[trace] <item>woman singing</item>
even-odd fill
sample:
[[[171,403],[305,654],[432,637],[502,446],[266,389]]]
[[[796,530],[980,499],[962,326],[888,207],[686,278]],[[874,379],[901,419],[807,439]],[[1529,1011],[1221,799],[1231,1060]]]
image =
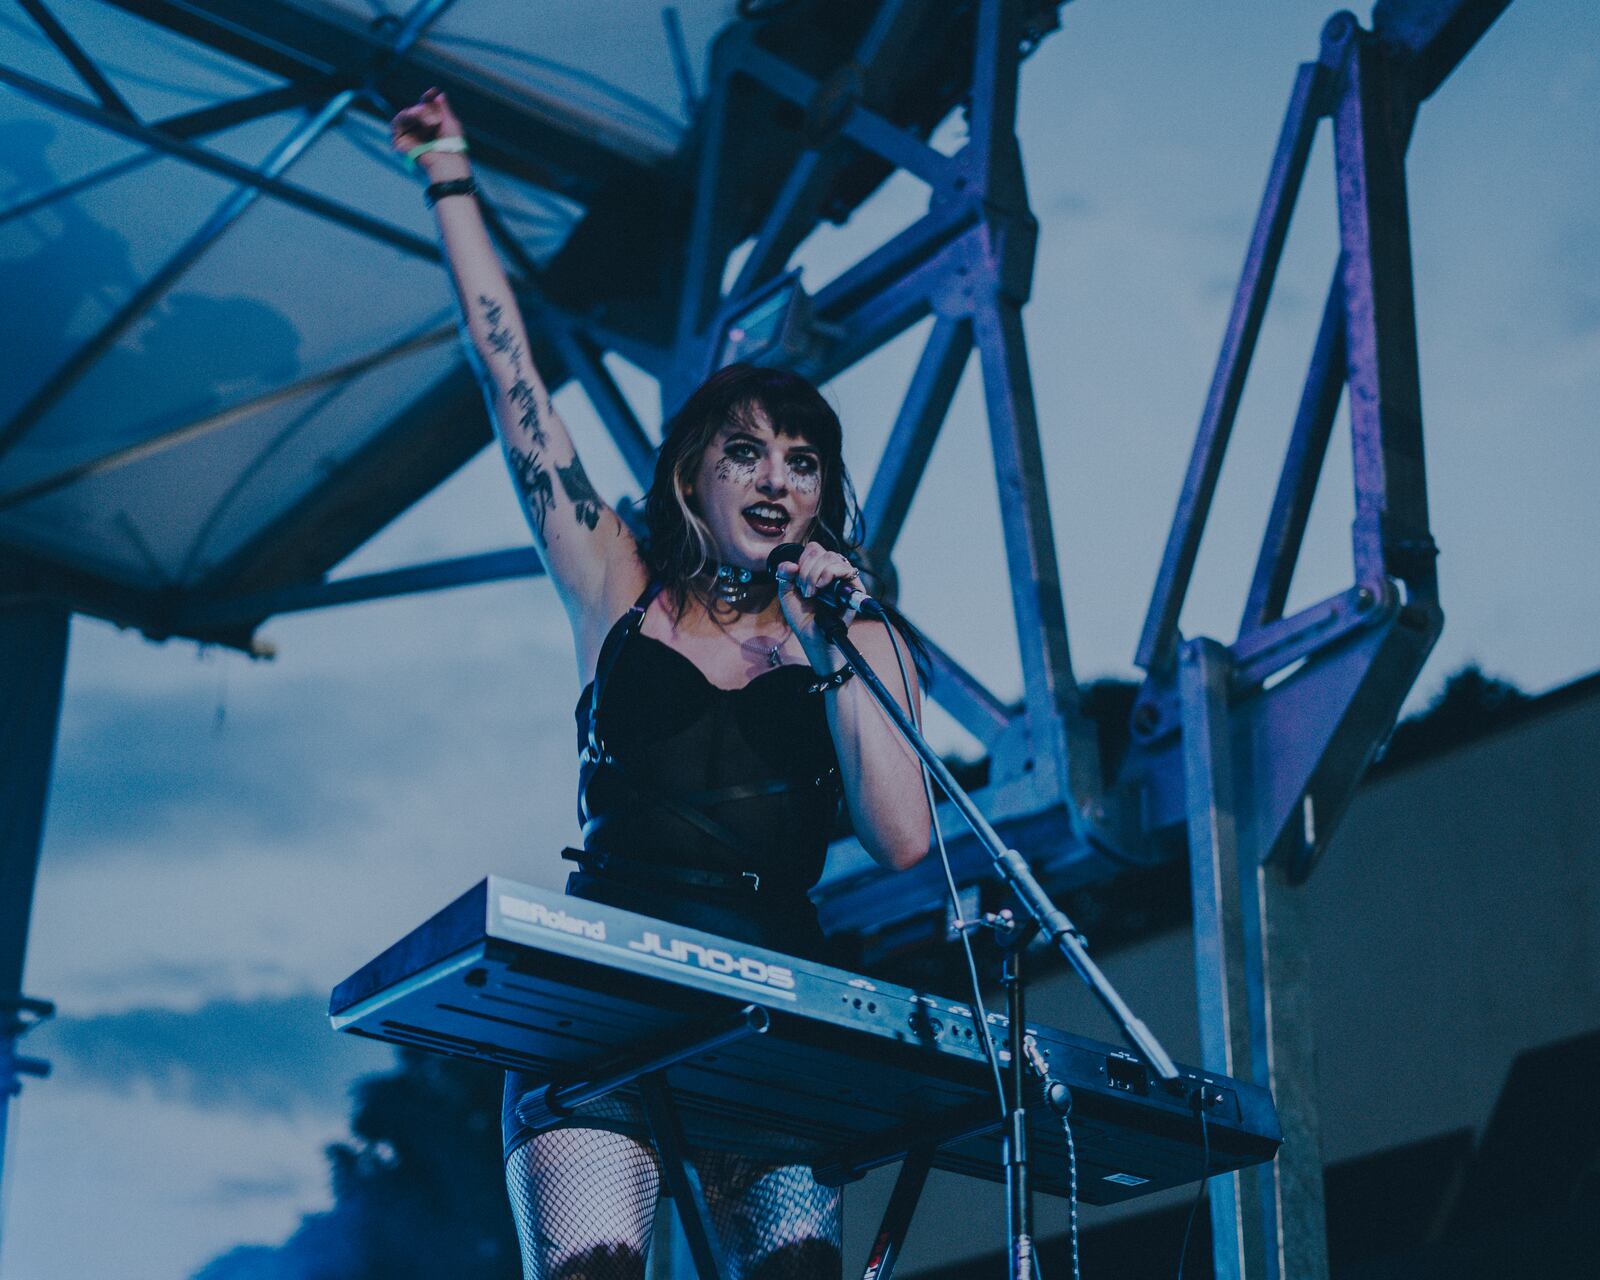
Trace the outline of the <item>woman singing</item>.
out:
[[[735,365],[712,375],[668,422],[645,507],[646,539],[641,543],[594,491],[530,357],[524,326],[476,202],[460,124],[442,94],[431,91],[392,122],[394,146],[422,166],[498,435],[540,553],[571,621],[585,690],[577,707],[583,847],[567,886],[569,894],[793,954],[818,956],[823,939],[806,890],[817,881],[841,794],[862,844],[885,867],[908,868],[928,850],[929,818],[918,761],[818,628],[816,591],[858,573],[844,552],[856,544],[854,503],[841,455],[840,422],[813,385],[792,373]],[[505,1134],[508,1187],[529,1280],[640,1280],[660,1172],[636,1103],[613,1094],[558,1126],[531,1133],[516,1111],[523,1092],[542,1082],[508,1076]],[[840,1276],[840,1199],[772,1141],[744,1134],[691,1133],[696,1165],[730,1273],[737,1280]],[[876,669],[899,672],[887,627],[862,621],[849,634]],[[776,579],[766,572],[769,553],[784,542],[805,547]],[[908,664],[905,695],[915,705],[919,689]]]

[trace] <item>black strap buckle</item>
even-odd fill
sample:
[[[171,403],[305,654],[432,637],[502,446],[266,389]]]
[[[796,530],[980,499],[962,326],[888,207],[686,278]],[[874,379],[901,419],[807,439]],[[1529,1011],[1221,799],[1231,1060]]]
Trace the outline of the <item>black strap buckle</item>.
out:
[[[729,872],[659,863],[604,852],[566,848],[561,857],[576,864],[583,872],[649,887],[684,887],[746,893],[759,893],[761,876],[753,872]],[[598,828],[599,820],[590,820],[585,829],[586,837]]]

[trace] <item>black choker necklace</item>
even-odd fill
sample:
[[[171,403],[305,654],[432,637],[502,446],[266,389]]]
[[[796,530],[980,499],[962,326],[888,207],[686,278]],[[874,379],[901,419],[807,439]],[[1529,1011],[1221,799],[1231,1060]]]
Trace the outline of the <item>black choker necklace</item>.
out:
[[[764,571],[719,564],[713,570],[712,591],[723,602],[736,605],[745,602],[754,591],[775,582],[772,575]]]

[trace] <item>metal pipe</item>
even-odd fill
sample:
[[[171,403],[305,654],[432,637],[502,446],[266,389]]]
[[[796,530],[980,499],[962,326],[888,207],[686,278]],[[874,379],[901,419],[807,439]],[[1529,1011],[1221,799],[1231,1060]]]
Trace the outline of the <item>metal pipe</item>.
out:
[[[85,344],[28,399],[0,434],[0,457],[42,419],[142,315],[163,298],[173,285],[252,204],[261,193],[261,187],[247,184],[231,193],[193,236],[154,273]],[[355,91],[346,89],[329,100],[322,109],[280,142],[261,169],[261,177],[273,181],[333,123],[355,97]]]
[[[232,193],[199,230],[23,405],[0,435],[0,458],[32,428],[150,307],[154,305],[230,226],[332,125],[359,96],[359,90],[345,88],[329,99],[322,108],[281,141],[258,171],[246,170],[239,176],[243,185]],[[418,0],[383,53],[385,57],[402,55],[454,0]],[[138,132],[162,147],[210,155],[201,149],[179,144],[141,125]],[[72,105],[72,96],[51,92],[49,97],[66,110],[87,111],[85,103]],[[104,111],[107,125],[125,130],[133,126]],[[405,235],[427,247],[427,256],[437,260],[441,253],[433,244]],[[0,79],[30,80],[0,67]],[[333,203],[303,192],[301,196],[338,209]],[[386,224],[355,214],[377,228]],[[374,58],[371,71],[381,66],[382,56]],[[209,157],[213,165],[221,158]]]
[[[662,18],[666,37],[679,89],[684,117],[692,120],[698,108],[699,102],[678,6],[668,5],[662,9]]]
[[[67,60],[87,87],[91,90],[107,110],[131,120],[137,119],[134,111],[101,71],[92,58],[40,0],[17,0],[20,4]]]
[[[1341,266],[1337,267],[1328,294],[1294,423],[1240,625],[1241,637],[1281,618],[1307,525],[1345,381],[1346,345]]]
[[[127,120],[82,99],[8,67],[0,66],[0,84],[7,84],[37,102],[247,186],[422,259],[438,262],[443,254],[433,242],[296,185],[263,176],[261,171],[134,121]]]
[[[854,104],[840,126],[841,134],[895,167],[902,168],[938,191],[952,187],[963,175],[959,157],[950,158],[928,146],[921,139],[858,102]],[[815,100],[821,85],[812,77],[773,54],[748,41],[737,52],[738,69],[779,96],[805,109]]]
[[[1001,980],[1006,992],[1010,1056],[1007,1073],[1007,1103],[1006,1130],[1003,1142],[1006,1179],[1010,1280],[1032,1280],[1036,1273],[1034,1254],[1032,1198],[1028,1164],[1028,1140],[1025,1103],[1025,1054],[1022,1048],[1027,1032],[1021,958],[1027,942],[1015,936],[1001,944],[1005,947]]]
[[[518,1120],[537,1128],[545,1119],[568,1115],[575,1108],[596,1100],[636,1080],[754,1035],[764,1034],[770,1026],[770,1015],[759,1005],[744,1006],[727,1025],[711,1032],[699,1034],[666,1048],[629,1062],[602,1076],[562,1085],[552,1083],[540,1094],[537,1106],[525,1104],[517,1109]]]
[[[449,325],[392,345],[385,349],[249,399],[125,447],[56,472],[0,494],[0,512],[19,506],[86,478],[116,470],[204,436],[309,393],[342,384],[381,366],[456,339],[455,325]]]
[[[302,105],[306,101],[308,85],[291,85],[267,91],[218,105],[176,115],[154,123],[151,128],[176,139],[202,137],[243,124],[288,107]],[[156,162],[163,154],[158,151],[148,151],[111,164],[0,211],[0,224],[25,216],[53,203]]]
[[[1073,923],[1042,889],[1023,855],[1010,848],[956,780],[939,754],[930,745],[848,636],[844,627],[824,621],[825,632],[908,744],[927,767],[927,771],[968,824],[992,860],[995,869],[1050,942],[1065,957],[1120,1028],[1128,1042],[1160,1078],[1171,1081],[1177,1078],[1177,1068],[1153,1034],[1135,1015],[1091,957]]]
[[[1322,109],[1323,68],[1317,63],[1306,63],[1299,69],[1246,256],[1221,348],[1134,662],[1149,672],[1167,671],[1176,656],[1178,623],[1260,329]]]
[[[455,0],[419,0],[402,21],[387,50],[377,52],[372,61],[372,69],[378,69],[389,59],[404,55],[439,17],[452,6]]]
[[[0,1176],[4,1173],[6,1121],[19,1074],[40,1074],[43,1063],[16,1055],[16,1039],[54,1010],[48,1001],[26,999],[20,992],[52,763],[58,734],[70,620],[67,610],[54,602],[0,607],[0,730],[5,742],[5,768],[0,770]]]
[[[934,324],[885,447],[862,511],[868,537],[864,549],[868,561],[880,570],[887,564],[969,358],[973,342],[972,326],[968,320],[939,316]]]
[[[275,615],[511,579],[540,576],[546,571],[534,548],[526,546],[437,561],[329,582],[312,583],[242,596],[202,599],[181,610],[169,623],[170,630],[186,633],[219,630],[253,624]]]

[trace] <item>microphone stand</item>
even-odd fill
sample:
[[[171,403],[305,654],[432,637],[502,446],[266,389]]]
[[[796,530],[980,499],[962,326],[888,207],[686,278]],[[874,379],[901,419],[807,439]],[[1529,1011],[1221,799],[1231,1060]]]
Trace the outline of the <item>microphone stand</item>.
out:
[[[1152,1032],[1139,1020],[1086,951],[1084,940],[1066,914],[1051,900],[1020,853],[1008,847],[953,776],[850,639],[840,614],[825,606],[817,611],[823,635],[838,649],[956,807],[993,860],[997,872],[1052,946],[1059,950],[1118,1025],[1128,1043],[1158,1077],[1169,1082],[1178,1081],[1178,1069]]]
[[[1024,1090],[1027,1034],[1022,969],[1023,952],[1038,928],[1031,920],[1025,924],[1015,920],[1009,911],[1001,911],[995,931],[1003,953],[1002,982],[1007,1002],[1009,1058],[1005,1091],[1007,1110],[1003,1141],[1008,1201],[1007,1221],[1011,1280],[1033,1280],[1037,1273],[1033,1237],[1033,1202],[1028,1170],[1027,1127]]]
[[[1038,929],[1066,958],[1121,1029],[1127,1041],[1158,1077],[1174,1085],[1179,1071],[1157,1039],[1133,1013],[1087,952],[1084,940],[1065,913],[1049,897],[1022,856],[1005,844],[849,638],[841,613],[825,605],[817,611],[823,633],[840,652],[953,803],[989,853],[999,874],[1031,919],[1021,922],[1006,920],[1000,936],[1004,959],[1002,978],[1008,1005],[1009,1078],[1005,1094],[1004,1142],[1008,1213],[1010,1280],[1033,1280],[1038,1275],[1032,1237],[1032,1201],[1028,1170],[1024,1075],[1028,1047],[1021,969],[1022,952]],[[1056,1101],[1046,1082],[1048,1102]]]

